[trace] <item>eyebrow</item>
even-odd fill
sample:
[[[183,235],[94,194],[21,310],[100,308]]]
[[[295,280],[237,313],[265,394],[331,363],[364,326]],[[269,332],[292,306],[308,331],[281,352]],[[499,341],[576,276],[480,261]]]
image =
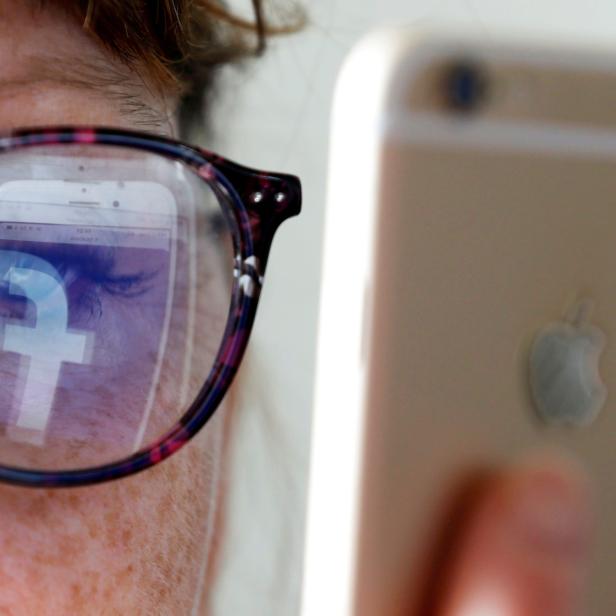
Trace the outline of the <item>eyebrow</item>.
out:
[[[167,107],[172,108],[167,102],[162,92],[154,92],[153,88],[135,71],[126,66],[120,65],[116,66],[108,61],[72,57],[46,55],[46,56],[28,56],[28,72],[26,77],[3,79],[0,75],[0,88],[7,89],[36,86],[37,84],[52,83],[65,87],[79,89],[97,93],[116,104],[121,114],[128,118],[139,128],[147,132],[169,134],[173,133],[171,117],[147,101],[147,97],[162,97]]]

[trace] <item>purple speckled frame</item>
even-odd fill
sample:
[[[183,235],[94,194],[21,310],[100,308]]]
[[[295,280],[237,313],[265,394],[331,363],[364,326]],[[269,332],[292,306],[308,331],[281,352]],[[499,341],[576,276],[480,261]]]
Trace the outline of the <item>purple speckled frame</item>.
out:
[[[41,487],[66,487],[98,483],[136,473],[162,461],[188,442],[212,416],[226,392],[240,364],[255,316],[264,271],[274,233],[283,221],[300,213],[301,206],[301,186],[298,178],[291,175],[263,172],[244,167],[204,150],[170,139],[144,133],[97,127],[48,127],[32,129],[20,129],[0,136],[0,154],[34,146],[49,146],[71,144],[99,144],[137,149],[161,155],[169,159],[183,162],[214,189],[229,206],[227,218],[232,232],[236,263],[230,310],[224,337],[213,368],[195,401],[176,425],[153,445],[115,463],[87,469],[39,472],[27,469],[0,466],[0,481],[26,486]]]

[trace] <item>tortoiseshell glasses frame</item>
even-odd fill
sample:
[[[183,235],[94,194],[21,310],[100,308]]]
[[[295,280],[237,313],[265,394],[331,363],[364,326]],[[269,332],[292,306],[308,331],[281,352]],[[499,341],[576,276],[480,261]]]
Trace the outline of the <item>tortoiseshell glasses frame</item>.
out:
[[[155,154],[183,163],[219,194],[224,195],[225,217],[231,229],[235,259],[231,302],[225,332],[213,367],[197,397],[178,423],[154,444],[116,462],[86,469],[61,471],[35,471],[28,469],[0,466],[0,481],[30,487],[67,487],[99,483],[133,474],[159,463],[186,444],[212,416],[228,389],[237,371],[246,347],[255,316],[266,264],[275,231],[284,220],[301,212],[301,186],[298,178],[291,175],[266,172],[245,167],[225,159],[211,152],[171,139],[145,133],[102,127],[46,127],[31,129],[21,129],[0,135],[0,165],[2,154],[33,147],[73,144],[93,144],[129,148]]]

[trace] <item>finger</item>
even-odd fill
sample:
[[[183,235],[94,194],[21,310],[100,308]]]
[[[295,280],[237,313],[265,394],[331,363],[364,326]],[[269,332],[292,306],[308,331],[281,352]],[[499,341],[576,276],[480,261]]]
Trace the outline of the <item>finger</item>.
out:
[[[579,616],[582,612],[586,567],[590,550],[592,521],[590,492],[586,481],[578,470],[562,463],[551,462],[515,471],[495,484],[483,497],[472,517],[452,569],[451,593],[446,600],[443,616]]]

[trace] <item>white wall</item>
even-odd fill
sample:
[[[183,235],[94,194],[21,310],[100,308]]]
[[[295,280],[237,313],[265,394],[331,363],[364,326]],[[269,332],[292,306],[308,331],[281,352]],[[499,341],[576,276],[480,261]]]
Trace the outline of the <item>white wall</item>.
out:
[[[514,30],[571,39],[601,41],[616,48],[616,3],[611,0],[313,0],[307,6],[311,24],[303,33],[274,42],[267,56],[244,73],[229,75],[226,92],[219,102],[216,124],[226,127],[209,146],[238,161],[260,168],[298,173],[304,184],[304,211],[300,218],[286,223],[280,230],[273,249],[252,345],[266,371],[271,409],[294,445],[290,461],[299,482],[304,482],[308,454],[315,337],[319,284],[322,225],[327,167],[328,115],[336,73],[342,59],[354,41],[370,28],[383,23],[406,23],[424,27],[456,24],[475,29],[478,37],[497,38],[502,31]],[[258,597],[244,604],[237,603],[233,616],[267,614],[271,616],[290,616],[298,612],[292,601],[300,576],[295,574],[292,588],[281,605],[274,609],[260,606]],[[242,567],[253,567],[252,573],[265,586],[271,573],[256,558],[253,562],[227,563],[230,581]],[[300,488],[289,510],[297,514],[295,530],[298,537],[303,527],[303,492]],[[301,562],[298,538],[294,547],[290,546],[287,567],[299,569]],[[234,523],[249,524],[240,511]],[[233,533],[233,541],[241,542],[242,532]],[[231,582],[222,593],[234,592]],[[239,498],[235,502],[240,508],[243,501]]]

